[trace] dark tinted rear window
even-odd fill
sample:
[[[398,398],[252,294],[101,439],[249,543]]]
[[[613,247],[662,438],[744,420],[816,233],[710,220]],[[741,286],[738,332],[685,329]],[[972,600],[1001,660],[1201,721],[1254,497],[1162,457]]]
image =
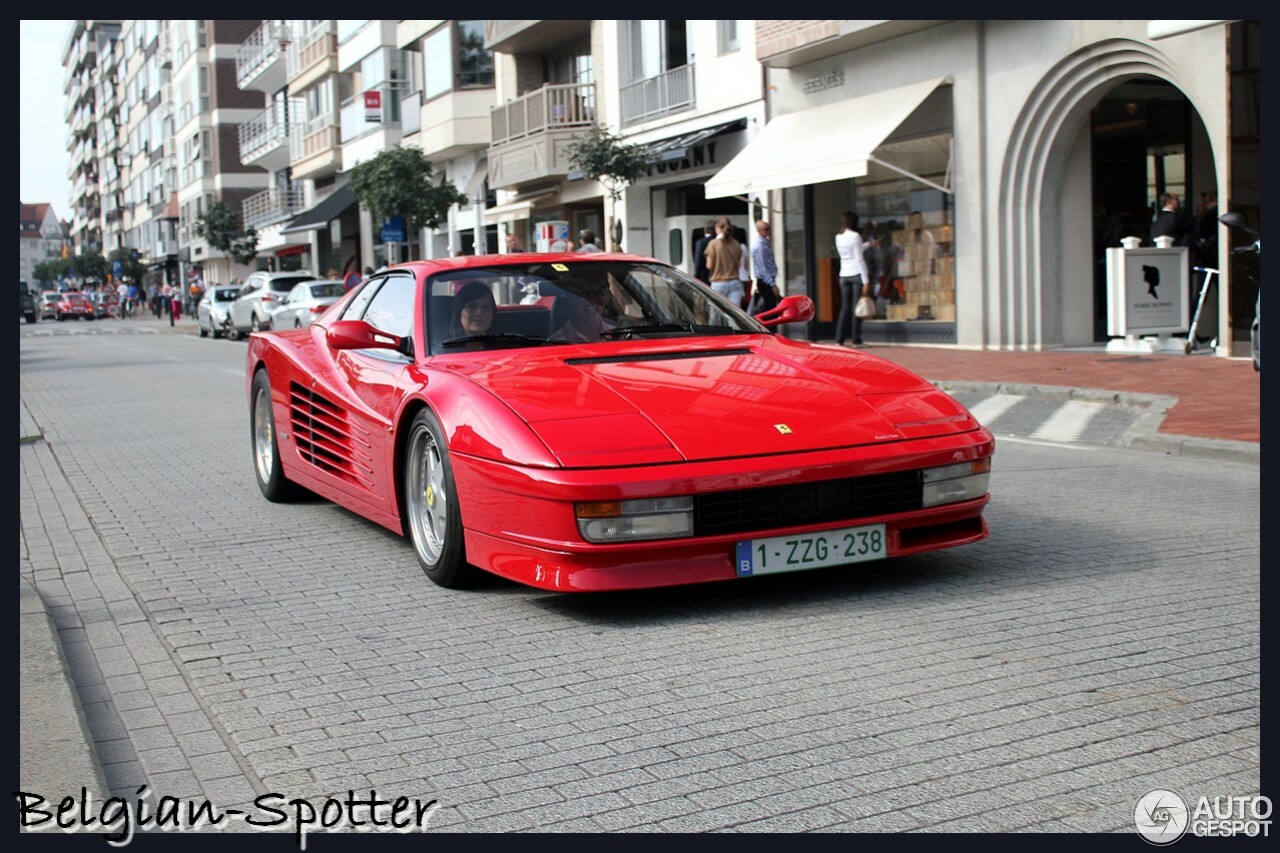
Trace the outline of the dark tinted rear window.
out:
[[[308,276],[299,276],[301,277],[280,278],[274,279],[269,282],[270,289],[274,291],[286,293],[293,289],[300,282],[313,280],[314,277]]]

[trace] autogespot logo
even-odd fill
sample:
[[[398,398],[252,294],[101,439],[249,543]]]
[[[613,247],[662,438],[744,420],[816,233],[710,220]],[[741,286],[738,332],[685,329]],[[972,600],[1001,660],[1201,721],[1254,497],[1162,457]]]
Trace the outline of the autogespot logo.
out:
[[[1173,843],[1183,836],[1187,829],[1189,821],[1189,813],[1186,803],[1181,796],[1168,790],[1156,789],[1145,794],[1137,801],[1134,811],[1134,820],[1137,831],[1146,841],[1158,845],[1165,845]]]

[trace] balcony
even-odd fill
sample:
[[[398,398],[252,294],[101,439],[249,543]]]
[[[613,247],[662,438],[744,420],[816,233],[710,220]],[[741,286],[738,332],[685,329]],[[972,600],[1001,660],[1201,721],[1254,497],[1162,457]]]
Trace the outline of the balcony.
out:
[[[304,209],[304,190],[299,186],[283,190],[272,188],[256,194],[245,199],[242,204],[244,227],[259,229],[277,223],[294,215]]]
[[[291,41],[289,28],[277,21],[264,21],[263,25],[253,32],[237,50],[235,61],[238,87],[244,90],[256,89],[270,94],[280,90],[286,84],[286,71],[284,59],[285,49]]]
[[[414,143],[423,150],[425,156],[433,161],[451,159],[467,152],[487,148],[491,141],[492,113],[496,99],[494,88],[458,88],[440,95],[423,104],[419,93],[414,93],[402,102],[405,134],[417,133]]]
[[[294,180],[303,180],[327,177],[338,171],[342,164],[342,153],[339,129],[332,116],[322,116],[293,128],[290,138],[290,166]]]
[[[288,99],[285,103],[277,102],[241,125],[239,129],[240,160],[243,165],[255,165],[270,171],[276,171],[288,165],[291,158],[288,142],[291,129],[298,125],[303,107],[300,99]]]
[[[485,47],[494,51],[508,54],[521,53],[543,53],[552,51],[556,48],[589,36],[591,22],[587,20],[485,20]]]
[[[493,188],[507,188],[550,177],[563,177],[571,170],[567,153],[568,146],[596,120],[596,92],[593,84],[548,84],[494,109],[490,113],[492,140],[489,147],[489,182]]]
[[[695,89],[694,64],[687,64],[625,86],[621,88],[621,125],[625,127],[669,114],[691,109],[695,103]]]
[[[291,91],[302,91],[325,77],[338,71],[337,37],[332,21],[325,21],[320,25],[313,28],[289,45],[285,55],[287,83]]]

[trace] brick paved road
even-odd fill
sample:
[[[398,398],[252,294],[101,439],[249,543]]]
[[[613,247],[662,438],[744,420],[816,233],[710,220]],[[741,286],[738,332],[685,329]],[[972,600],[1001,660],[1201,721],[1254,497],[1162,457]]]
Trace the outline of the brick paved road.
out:
[[[991,540],[956,551],[861,567],[639,594],[555,595],[494,580],[471,592],[443,591],[422,577],[407,541],[320,500],[282,506],[261,500],[250,469],[242,344],[174,334],[119,334],[104,322],[101,331],[21,336],[21,413],[34,438],[20,447],[20,568],[52,606],[109,781],[118,794],[148,783],[158,793],[242,807],[264,792],[317,798],[359,788],[441,802],[430,827],[439,830],[805,831],[1132,831],[1133,802],[1151,788],[1218,796],[1257,794],[1259,782],[1259,468],[1125,451],[1004,443],[992,477]]]

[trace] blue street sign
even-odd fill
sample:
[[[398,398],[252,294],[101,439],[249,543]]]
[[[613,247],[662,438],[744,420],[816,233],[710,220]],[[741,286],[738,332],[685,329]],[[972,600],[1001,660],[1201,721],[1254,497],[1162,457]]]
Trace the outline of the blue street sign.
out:
[[[381,235],[383,242],[390,243],[401,243],[405,242],[405,225],[403,217],[397,215],[385,220],[382,224]]]

